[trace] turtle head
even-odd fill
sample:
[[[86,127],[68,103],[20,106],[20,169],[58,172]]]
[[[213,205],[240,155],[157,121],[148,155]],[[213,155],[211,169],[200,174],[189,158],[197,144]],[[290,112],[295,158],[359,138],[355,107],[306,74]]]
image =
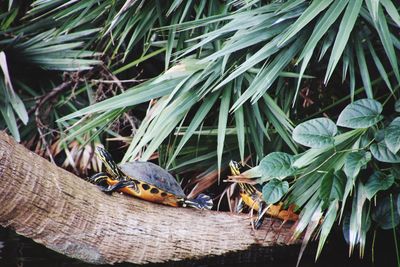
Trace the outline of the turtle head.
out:
[[[121,172],[118,166],[115,162],[112,157],[104,148],[97,146],[95,152],[98,158],[102,161],[105,166],[106,170],[107,173],[116,178],[121,176]]]
[[[236,176],[240,175],[240,170],[241,166],[238,162],[231,160],[229,164],[230,170],[231,170],[231,174],[234,176]]]

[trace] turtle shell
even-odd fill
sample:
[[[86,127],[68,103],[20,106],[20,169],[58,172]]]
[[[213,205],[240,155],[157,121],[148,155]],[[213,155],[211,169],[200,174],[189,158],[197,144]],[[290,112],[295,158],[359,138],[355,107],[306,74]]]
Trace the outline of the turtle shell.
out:
[[[170,193],[179,197],[185,197],[185,194],[182,189],[180,185],[172,175],[164,169],[157,165],[153,163],[149,162],[133,161],[120,165],[120,168],[124,174],[125,174],[129,177],[140,181],[154,186],[168,193]]]

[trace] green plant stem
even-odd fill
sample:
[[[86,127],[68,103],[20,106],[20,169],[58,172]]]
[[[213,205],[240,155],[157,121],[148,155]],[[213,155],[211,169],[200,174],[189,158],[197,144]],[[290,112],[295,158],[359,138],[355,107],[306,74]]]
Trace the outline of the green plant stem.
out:
[[[376,232],[376,230],[374,230],[373,238],[372,242],[371,255],[372,253],[371,258],[372,264],[374,264],[375,260],[374,254],[375,250],[374,248],[375,248]]]
[[[146,60],[163,52],[166,51],[166,47],[159,49],[148,54],[139,58],[128,64],[112,72],[115,74],[115,75],[120,73]]]
[[[391,97],[394,97],[396,101],[397,100],[394,94],[396,92],[399,90],[400,86],[400,85],[397,85],[393,91],[393,93],[391,94],[389,94],[389,95],[385,100],[382,105],[385,106],[385,104],[389,101]]]

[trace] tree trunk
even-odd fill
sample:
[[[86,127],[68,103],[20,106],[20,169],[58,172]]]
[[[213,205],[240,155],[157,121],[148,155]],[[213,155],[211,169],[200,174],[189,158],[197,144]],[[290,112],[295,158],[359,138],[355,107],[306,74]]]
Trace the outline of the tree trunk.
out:
[[[299,247],[287,245],[293,233],[289,223],[280,228],[282,222],[272,219],[266,219],[262,228],[254,232],[249,223],[248,215],[213,211],[202,211],[186,208],[175,208],[151,203],[120,194],[106,195],[95,186],[56,166],[28,150],[0,131],[0,225],[12,228],[18,233],[61,253],[91,263],[104,263],[129,262],[137,264],[192,260],[204,260],[210,262],[253,262],[268,258],[278,259],[287,256],[287,252],[296,253]]]

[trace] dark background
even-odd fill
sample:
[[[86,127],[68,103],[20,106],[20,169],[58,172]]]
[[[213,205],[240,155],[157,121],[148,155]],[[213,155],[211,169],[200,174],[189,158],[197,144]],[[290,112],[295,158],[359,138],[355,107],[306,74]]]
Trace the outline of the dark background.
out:
[[[364,260],[360,260],[358,256],[358,247],[352,257],[348,259],[348,246],[342,238],[340,231],[332,232],[319,260],[315,263],[314,261],[316,245],[313,245],[307,248],[299,267],[339,266],[364,267],[372,266],[385,267],[398,266],[396,262],[396,256],[393,235],[393,231],[383,231],[377,232],[374,251],[374,262],[372,262],[372,254],[371,247],[366,247]],[[65,267],[69,266],[76,267],[80,267],[99,266],[85,263],[62,255],[15,233],[13,230],[0,227],[0,267],[22,266],[27,267],[31,266],[50,267]],[[288,267],[296,267],[297,256],[293,256],[293,250],[288,257],[272,259],[258,263],[238,264],[232,265],[227,258],[226,266],[245,267],[249,266]],[[197,261],[151,265],[146,266],[181,266],[206,267],[221,266],[221,262],[225,259],[218,258],[219,264],[208,263],[214,259],[201,262]],[[136,266],[135,264],[126,264],[106,265],[101,266]],[[294,248],[298,251],[299,248]]]

